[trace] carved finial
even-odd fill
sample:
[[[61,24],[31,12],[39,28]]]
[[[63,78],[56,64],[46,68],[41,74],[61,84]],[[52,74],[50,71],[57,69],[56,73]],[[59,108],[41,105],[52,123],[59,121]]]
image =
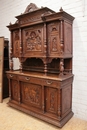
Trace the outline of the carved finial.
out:
[[[59,11],[62,12],[63,11],[62,6]]]
[[[34,3],[30,3],[27,7],[24,13],[26,13],[34,11],[38,9],[39,9]]]
[[[11,21],[9,24],[10,25],[12,25]]]
[[[42,5],[41,8],[44,8]]]

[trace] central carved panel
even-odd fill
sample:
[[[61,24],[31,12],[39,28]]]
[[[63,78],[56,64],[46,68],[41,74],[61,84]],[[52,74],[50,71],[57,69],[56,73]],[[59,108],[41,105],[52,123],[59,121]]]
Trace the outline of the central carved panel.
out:
[[[43,41],[42,43],[43,37],[43,31],[42,27],[38,26],[40,27],[30,28],[29,28],[23,31],[23,39],[24,53],[35,51],[33,52],[41,52],[42,50],[42,48],[43,44],[42,46]]]
[[[41,86],[39,85],[27,83],[22,83],[22,102],[24,102],[26,104],[31,104],[37,106],[35,107],[40,107],[41,105]]]

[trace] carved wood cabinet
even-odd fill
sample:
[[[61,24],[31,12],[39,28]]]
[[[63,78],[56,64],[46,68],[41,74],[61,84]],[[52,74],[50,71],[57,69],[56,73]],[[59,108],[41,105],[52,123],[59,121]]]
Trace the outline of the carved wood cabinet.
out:
[[[11,33],[11,37],[10,58],[10,71],[7,71],[7,76],[9,80],[9,95],[10,99],[8,104],[13,107],[31,115],[38,118],[50,123],[59,127],[61,127],[73,116],[72,107],[72,84],[73,80],[72,67],[72,55],[73,57],[72,50],[72,25],[74,18],[74,17],[69,14],[65,12],[64,12],[62,8],[57,13],[50,9],[46,7],[38,8],[35,4],[31,3],[32,4],[29,4],[24,13],[18,16],[16,16],[17,20],[14,24],[11,24],[7,26],[9,29]],[[14,57],[19,58],[20,64],[20,69],[18,70],[13,70],[13,58],[16,58]]]

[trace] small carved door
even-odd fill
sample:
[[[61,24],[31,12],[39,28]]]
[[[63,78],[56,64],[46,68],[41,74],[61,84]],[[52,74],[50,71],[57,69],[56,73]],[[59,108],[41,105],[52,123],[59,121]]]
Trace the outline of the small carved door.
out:
[[[15,80],[11,79],[11,85],[10,83],[11,87],[11,98],[16,101],[18,101],[19,95],[19,86],[17,85],[19,85],[17,80]]]
[[[2,96],[3,90],[3,64],[4,50],[4,37],[0,37],[0,104],[2,101],[2,97],[3,95]]]
[[[45,88],[45,100],[46,104],[45,111],[50,114],[53,115],[57,115],[58,106],[57,102],[58,104],[57,92],[58,92],[56,88],[46,87]]]

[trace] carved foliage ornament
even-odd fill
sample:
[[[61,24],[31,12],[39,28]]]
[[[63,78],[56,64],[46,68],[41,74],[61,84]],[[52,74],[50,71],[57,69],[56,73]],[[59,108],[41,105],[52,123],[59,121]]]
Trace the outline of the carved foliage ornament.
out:
[[[15,45],[14,48],[15,46],[14,50],[16,55],[19,54],[19,33],[20,32],[16,31],[14,33],[14,39],[15,43],[14,43]]]
[[[26,37],[25,42],[26,40],[26,47],[28,51],[41,51],[41,30],[39,29],[37,30],[32,31],[34,30],[31,31],[26,31],[25,33]]]

